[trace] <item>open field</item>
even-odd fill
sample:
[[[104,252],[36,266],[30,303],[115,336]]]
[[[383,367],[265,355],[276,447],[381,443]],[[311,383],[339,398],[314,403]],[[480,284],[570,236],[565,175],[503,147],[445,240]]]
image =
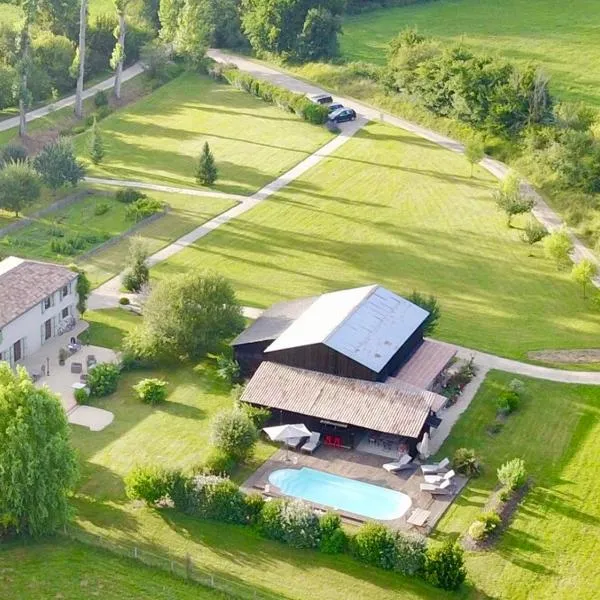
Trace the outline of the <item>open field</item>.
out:
[[[493,180],[490,175],[478,169],[471,180],[466,159],[394,128],[371,124],[336,152],[272,198],[153,269],[154,276],[163,277],[178,271],[201,268],[213,269],[231,279],[243,304],[266,306],[275,301],[377,282],[403,295],[415,289],[437,295],[442,307],[442,320],[435,336],[461,345],[516,358],[525,358],[529,349],[595,347],[600,331],[600,314],[594,310],[591,302],[582,300],[579,289],[571,282],[568,272],[558,272],[537,247],[530,258],[528,246],[520,240],[524,218],[509,230],[492,199]]]
[[[0,548],[0,579],[2,587],[2,598],[6,600],[44,600],[48,599],[81,600],[98,597],[104,600],[141,600],[206,599],[217,600],[225,597],[205,588],[182,581],[159,570],[143,566],[136,562],[76,543],[59,539],[29,545],[11,544]]]
[[[496,482],[495,469],[510,458],[523,457],[535,484],[525,499],[510,527],[492,551],[470,555],[467,568],[477,588],[490,598],[517,600],[533,598],[541,600],[576,598],[580,600],[591,600],[596,597],[600,579],[595,550],[600,534],[600,465],[597,458],[600,447],[600,387],[567,385],[526,379],[527,395],[518,411],[509,417],[502,431],[492,437],[485,428],[494,421],[495,401],[501,387],[513,378],[506,373],[492,372],[438,455],[451,455],[457,447],[474,448],[485,464],[484,476],[471,482],[438,526],[437,538],[462,534],[480,512]]]
[[[311,154],[333,136],[324,128],[308,124],[293,115],[224,84],[218,84],[207,78],[189,72],[177,78],[126,110],[120,111],[102,121],[101,126],[106,148],[106,157],[99,167],[90,167],[90,174],[123,179],[149,181],[196,187],[195,169],[203,144],[208,140],[219,170],[219,178],[213,188],[222,191],[243,194],[251,194]],[[76,137],[76,146],[82,155],[86,155],[87,134]]]
[[[523,64],[534,62],[540,64],[552,78],[551,88],[562,98],[575,101],[581,101],[600,106],[600,45],[598,41],[598,28],[600,21],[600,4],[595,0],[571,0],[565,3],[552,0],[507,0],[500,2],[473,0],[440,0],[411,6],[388,8],[347,18],[344,22],[344,34],[341,38],[342,55],[349,60],[374,62],[381,64],[385,63],[387,44],[404,27],[416,26],[420,32],[450,42],[462,41],[468,46],[485,53],[494,53]]]

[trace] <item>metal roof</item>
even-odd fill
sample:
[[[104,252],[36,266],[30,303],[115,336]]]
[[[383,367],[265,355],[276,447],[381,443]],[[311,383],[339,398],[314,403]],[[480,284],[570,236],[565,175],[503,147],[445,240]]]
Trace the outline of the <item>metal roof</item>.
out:
[[[315,344],[322,343],[374,371],[379,372],[430,314],[422,308],[378,285],[362,287],[324,294],[315,300],[264,352],[268,352]]]
[[[441,406],[446,399],[437,394],[411,386],[391,385],[346,378],[300,369],[267,361],[261,364],[245,389],[241,400],[249,403],[348,424],[386,433],[417,438],[432,408]]]
[[[423,342],[415,352],[393,377],[388,378],[387,383],[398,380],[421,388],[428,389],[432,386],[435,380],[452,359],[456,353],[456,348],[448,344],[443,344],[430,340],[424,340]]]
[[[308,297],[279,303],[275,304],[265,311],[247,329],[242,332],[233,340],[232,345],[235,346],[269,340],[274,340],[290,326],[294,320],[300,316],[316,299],[316,297]]]
[[[76,278],[78,274],[63,266],[35,261],[25,260],[11,256],[0,262],[0,327],[3,327],[38,304],[47,297]]]

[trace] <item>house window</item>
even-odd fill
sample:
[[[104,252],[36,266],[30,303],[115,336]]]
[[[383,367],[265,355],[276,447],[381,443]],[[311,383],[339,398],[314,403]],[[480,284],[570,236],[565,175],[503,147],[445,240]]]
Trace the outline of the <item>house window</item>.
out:
[[[43,308],[44,310],[48,310],[53,304],[53,296],[51,295],[44,299],[43,304]]]
[[[61,317],[64,319],[68,317],[69,315],[69,307],[65,307],[62,311],[61,313]]]
[[[69,295],[69,287],[70,286],[66,285],[62,287],[60,294],[61,300],[65,297]]]

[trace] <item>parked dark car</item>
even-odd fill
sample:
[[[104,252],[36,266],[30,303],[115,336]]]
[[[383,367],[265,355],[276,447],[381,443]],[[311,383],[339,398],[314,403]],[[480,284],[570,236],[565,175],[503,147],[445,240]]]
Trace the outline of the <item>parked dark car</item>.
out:
[[[344,106],[342,104],[338,103],[332,103],[328,108],[328,113],[330,114],[340,109],[344,108]]]
[[[336,123],[340,123],[355,120],[357,116],[355,110],[348,108],[342,108],[335,111],[329,115],[329,121]]]

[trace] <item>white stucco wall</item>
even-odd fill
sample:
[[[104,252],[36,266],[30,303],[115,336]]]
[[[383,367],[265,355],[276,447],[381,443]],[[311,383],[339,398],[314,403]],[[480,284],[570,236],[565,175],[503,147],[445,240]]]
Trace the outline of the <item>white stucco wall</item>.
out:
[[[57,333],[57,329],[62,319],[62,309],[70,308],[70,314],[78,319],[76,307],[77,302],[76,285],[77,278],[70,282],[69,294],[60,299],[60,288],[55,291],[53,295],[54,301],[53,306],[42,311],[42,302],[2,328],[2,340],[0,344],[1,359],[12,363],[12,347],[19,339],[24,339],[23,359],[40,350],[43,344],[42,327],[48,319],[52,319],[52,339]]]

